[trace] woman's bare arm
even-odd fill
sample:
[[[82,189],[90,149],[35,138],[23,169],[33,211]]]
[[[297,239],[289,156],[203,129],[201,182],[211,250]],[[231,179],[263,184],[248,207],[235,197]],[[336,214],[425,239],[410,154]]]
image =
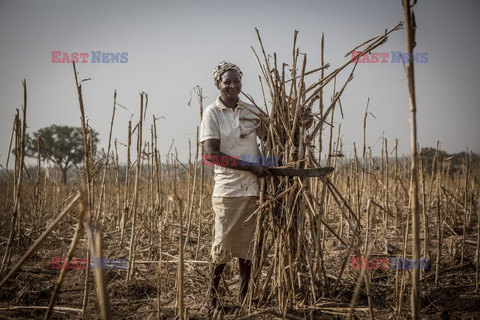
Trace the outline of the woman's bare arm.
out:
[[[258,176],[269,176],[271,175],[270,171],[266,168],[258,164],[254,163],[247,162],[232,156],[225,154],[219,150],[220,146],[220,139],[210,139],[203,142],[204,150],[205,154],[203,156],[206,160],[214,164],[221,166],[226,167],[237,170],[250,172]]]

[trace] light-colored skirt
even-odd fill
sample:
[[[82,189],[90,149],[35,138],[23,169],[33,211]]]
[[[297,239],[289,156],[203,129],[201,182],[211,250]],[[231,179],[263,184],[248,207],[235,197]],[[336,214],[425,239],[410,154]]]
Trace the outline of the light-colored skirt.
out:
[[[244,227],[243,222],[258,208],[258,197],[254,196],[249,197],[212,197],[212,206],[215,214],[214,233],[214,239],[211,251],[212,260],[214,264],[220,264],[227,263],[233,257],[238,257],[244,259],[251,260],[253,252],[253,243],[255,228],[255,223],[256,219],[252,218]]]

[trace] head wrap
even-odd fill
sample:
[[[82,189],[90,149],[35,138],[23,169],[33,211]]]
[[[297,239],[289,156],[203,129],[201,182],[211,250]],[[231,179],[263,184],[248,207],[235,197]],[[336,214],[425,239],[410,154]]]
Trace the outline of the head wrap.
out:
[[[237,71],[241,79],[243,74],[239,67],[235,64],[223,61],[219,64],[218,64],[213,73],[214,81],[214,82],[217,87],[221,80],[221,76],[228,70],[233,70]]]

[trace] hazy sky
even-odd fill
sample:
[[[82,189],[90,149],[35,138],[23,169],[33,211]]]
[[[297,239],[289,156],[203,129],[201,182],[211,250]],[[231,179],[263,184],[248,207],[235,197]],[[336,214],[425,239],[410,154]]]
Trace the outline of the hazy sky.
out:
[[[126,142],[128,120],[138,121],[139,93],[143,91],[150,95],[144,139],[148,138],[152,115],[166,117],[158,121],[159,146],[162,154],[166,153],[173,140],[182,158],[188,153],[188,140],[195,141],[196,128],[200,121],[197,101],[189,108],[190,90],[197,85],[203,87],[206,107],[219,94],[212,81],[212,70],[222,59],[236,63],[244,72],[243,89],[260,103],[262,99],[258,78],[259,70],[250,47],[259,48],[254,28],[258,26],[268,53],[277,52],[280,61],[290,63],[293,32],[299,30],[298,47],[308,56],[307,70],[320,67],[320,35],[325,34],[325,61],[331,65],[330,72],[348,60],[343,56],[356,45],[397,24],[403,17],[402,1],[357,1],[65,1],[0,1],[0,164],[5,165],[14,114],[23,102],[21,80],[25,78],[28,86],[28,133],[53,124],[80,126],[80,116],[72,65],[67,63],[52,63],[52,51],[89,53],[88,62],[76,65],[81,79],[92,78],[83,85],[85,106],[89,124],[100,133],[101,147],[106,147],[113,102],[113,91],[118,90],[117,101],[130,110],[117,109],[113,136],[122,142]],[[435,147],[438,139],[443,150],[452,153],[469,149],[480,153],[480,131],[477,124],[480,119],[479,59],[480,3],[476,1],[419,0],[415,10],[418,30],[416,52],[428,54],[428,62],[416,64],[419,145]],[[334,123],[336,132],[340,124],[344,151],[349,155],[355,142],[359,148],[362,143],[363,115],[368,97],[370,101],[369,111],[376,117],[368,117],[367,143],[377,155],[380,151],[382,134],[388,139],[389,150],[393,149],[395,138],[400,140],[400,155],[409,153],[409,110],[407,84],[402,64],[391,62],[391,51],[405,51],[405,33],[402,29],[392,34],[387,43],[374,51],[389,54],[388,63],[360,64],[342,99],[343,119],[338,112]],[[128,53],[128,63],[92,63],[91,51]],[[120,146],[120,159],[125,160],[125,148]],[[329,87],[325,100],[330,100],[333,88]]]

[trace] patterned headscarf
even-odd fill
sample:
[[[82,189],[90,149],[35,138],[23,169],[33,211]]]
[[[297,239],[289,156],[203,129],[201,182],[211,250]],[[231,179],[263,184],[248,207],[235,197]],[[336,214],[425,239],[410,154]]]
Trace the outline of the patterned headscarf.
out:
[[[218,64],[213,73],[214,81],[214,82],[217,87],[221,80],[221,75],[228,70],[233,70],[237,71],[241,79],[243,75],[242,71],[240,69],[237,65],[227,62],[223,61],[219,64]]]

